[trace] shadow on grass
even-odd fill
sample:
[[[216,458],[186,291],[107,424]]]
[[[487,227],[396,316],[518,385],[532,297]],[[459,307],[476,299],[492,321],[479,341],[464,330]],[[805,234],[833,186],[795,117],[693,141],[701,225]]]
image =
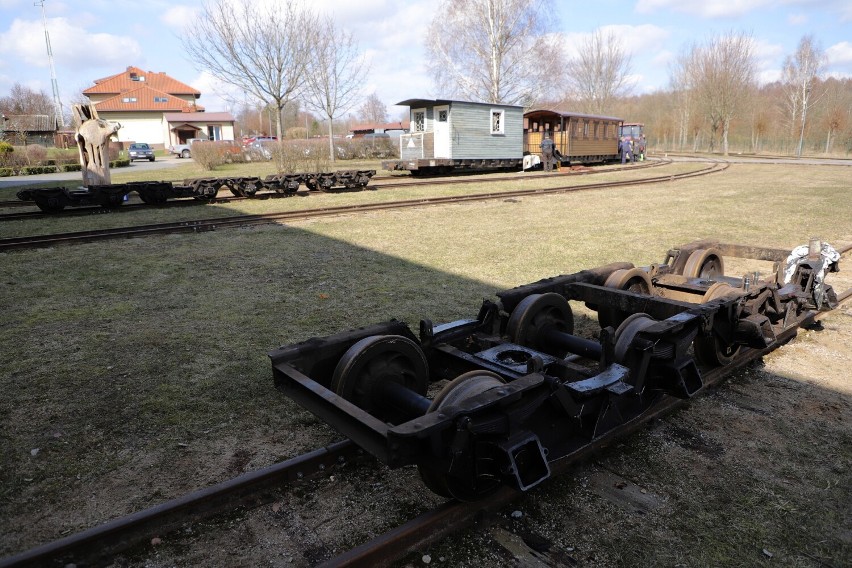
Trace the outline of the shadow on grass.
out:
[[[0,555],[10,554],[317,447],[341,437],[273,389],[268,351],[277,346],[397,317],[415,329],[420,318],[441,322],[476,316],[482,298],[497,290],[486,282],[435,269],[319,234],[319,230],[272,225],[193,235],[178,235],[3,254],[0,303],[2,338],[0,398]],[[288,530],[272,538],[304,566],[303,550],[314,550],[317,539],[330,549],[393,524],[399,511],[414,512],[436,501],[409,470],[371,472],[369,484],[354,478],[342,485],[320,486],[342,509],[314,505],[290,512],[317,529],[297,532],[307,541],[290,538]],[[762,481],[737,468],[752,468],[754,460],[772,462],[771,444],[763,443],[746,462],[714,463],[734,473],[692,475],[695,463],[658,461],[655,445],[679,447],[678,438],[655,440],[652,432],[626,444],[635,448],[623,470],[674,501],[700,489],[740,500],[719,478],[757,491]],[[709,541],[703,532],[687,527],[703,522],[716,538],[740,547],[745,537],[729,538],[726,531],[744,515],[770,513],[779,501],[771,498],[733,511],[723,504],[711,510],[697,506],[650,540],[640,521],[631,521],[612,539],[642,539],[641,551],[675,540],[687,551]],[[534,519],[555,518],[571,534],[594,535],[599,528],[625,520],[591,500],[587,525],[570,522],[576,500],[558,488],[571,480],[551,483],[525,503]],[[716,405],[713,397],[705,397],[679,416],[696,416],[682,426],[697,436],[709,427],[700,411],[708,411],[730,430],[711,430],[712,434],[746,447],[753,434],[740,428],[742,414],[727,415],[730,405]],[[244,521],[254,528],[230,549],[256,545],[267,519],[262,511]],[[578,536],[592,552],[608,545]],[[812,460],[812,455],[784,454],[782,460]],[[579,316],[578,329],[594,329],[594,322]],[[253,564],[252,551],[243,551],[238,563]],[[485,550],[472,553],[488,566],[490,554]],[[838,489],[830,498],[848,501],[848,494]],[[800,507],[819,497],[809,491]],[[850,467],[847,444],[841,467]],[[626,555],[620,564],[637,566]],[[766,476],[786,476],[768,469]],[[816,430],[810,448],[820,439]]]

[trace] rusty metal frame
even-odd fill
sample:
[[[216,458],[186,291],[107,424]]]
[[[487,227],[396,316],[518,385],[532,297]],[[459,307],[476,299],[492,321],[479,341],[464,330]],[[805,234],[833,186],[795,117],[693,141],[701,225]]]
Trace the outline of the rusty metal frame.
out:
[[[790,252],[782,250],[699,241],[669,251],[663,264],[644,267],[655,286],[648,294],[606,286],[607,279],[618,270],[634,269],[631,263],[617,263],[546,279],[498,293],[496,301],[486,299],[475,318],[435,326],[428,320],[421,321],[418,337],[402,322],[392,321],[287,346],[270,353],[275,384],[282,391],[392,468],[416,463],[431,489],[464,499],[476,499],[504,483],[526,491],[551,475],[549,464],[591,446],[675,398],[691,398],[704,387],[702,376],[712,369],[693,352],[693,344],[719,342],[732,350],[768,347],[811,315],[813,278],[804,276],[791,285],[778,282],[778,266],[768,278],[692,277],[682,275],[690,256],[710,249],[723,255],[782,262]],[[398,407],[411,409],[405,419],[393,420],[362,408],[334,391],[333,380],[339,360],[360,341],[373,336],[399,336],[417,344],[428,361],[430,382],[445,381],[472,371],[499,376],[506,384],[486,389],[448,407],[424,409],[435,402],[397,387],[381,391],[393,406],[395,393],[403,392]],[[614,309],[626,318],[619,330],[603,326],[596,341],[547,328],[542,336],[554,342],[543,347],[515,344],[510,336],[513,312],[529,309],[530,300],[550,293],[592,307]],[[700,300],[712,286],[725,285],[725,296]],[[639,328],[625,327],[633,314],[641,319]]]

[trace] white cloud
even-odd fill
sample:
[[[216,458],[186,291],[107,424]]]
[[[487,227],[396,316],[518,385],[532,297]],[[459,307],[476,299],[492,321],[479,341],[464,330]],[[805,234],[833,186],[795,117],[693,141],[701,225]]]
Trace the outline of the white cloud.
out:
[[[732,18],[741,16],[775,3],[771,0],[741,0],[737,1],[725,0],[708,0],[701,2],[685,2],[681,0],[643,0],[637,3],[636,12],[643,14],[669,10],[690,14],[704,18]]]
[[[846,41],[842,41],[826,49],[826,53],[829,65],[847,65],[852,64],[852,42]]]
[[[802,26],[808,22],[809,18],[807,14],[791,14],[787,16],[787,21],[790,25],[797,26]]]
[[[125,66],[126,61],[139,58],[142,52],[138,43],[129,37],[103,33],[91,33],[85,29],[75,25],[65,18],[47,19],[47,23],[55,64],[75,69],[91,68],[93,58],[97,58],[98,66]],[[48,67],[49,63],[46,49],[43,25],[41,21],[15,19],[7,32],[0,34],[0,54],[4,58],[14,58],[26,65],[37,67]]]
[[[618,38],[631,38],[626,44],[629,52],[634,55],[642,53],[655,53],[662,50],[665,41],[670,35],[669,31],[651,24],[644,24],[639,26],[625,25],[608,25],[598,28],[605,36],[610,34]],[[587,33],[568,33],[562,35],[567,57],[573,57],[577,55],[578,46],[590,38],[594,32]]]
[[[167,26],[176,30],[183,30],[186,26],[188,22],[194,21],[197,17],[201,7],[193,7],[177,5],[169,8],[160,16],[160,20]]]

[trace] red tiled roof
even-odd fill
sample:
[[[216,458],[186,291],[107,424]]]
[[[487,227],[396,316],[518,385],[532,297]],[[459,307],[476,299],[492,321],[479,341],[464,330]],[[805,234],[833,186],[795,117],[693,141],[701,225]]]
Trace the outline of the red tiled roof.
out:
[[[189,112],[204,111],[203,107],[189,103],[185,100],[148,86],[137,86],[136,89],[123,92],[95,104],[98,111],[147,111],[170,112],[180,112],[185,113]]]
[[[134,90],[144,85],[165,93],[177,95],[192,95],[196,98],[200,98],[201,92],[161,72],[144,71],[136,67],[130,66],[124,71],[112,76],[95,80],[95,85],[83,91],[83,95],[98,94],[119,94]]]

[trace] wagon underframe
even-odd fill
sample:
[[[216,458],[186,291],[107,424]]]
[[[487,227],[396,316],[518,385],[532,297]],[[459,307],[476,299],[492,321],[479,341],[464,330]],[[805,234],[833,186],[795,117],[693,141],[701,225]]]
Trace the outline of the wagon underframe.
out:
[[[416,464],[426,485],[437,493],[466,500],[477,499],[508,483],[524,491],[549,478],[552,463],[607,439],[674,399],[688,399],[702,390],[706,372],[734,364],[747,349],[769,349],[818,309],[834,306],[834,292],[822,280],[825,271],[838,270],[830,248],[814,248],[791,264],[789,251],[700,241],[669,251],[664,263],[636,269],[631,263],[617,263],[547,279],[498,293],[497,299],[484,301],[475,318],[438,325],[422,319],[417,336],[404,323],[394,320],[280,348],[270,353],[276,387],[391,467]],[[723,274],[723,256],[775,261],[775,272],[764,279],[754,272],[736,279]],[[582,302],[597,313],[601,329],[596,339],[576,335],[569,301]],[[435,397],[426,397],[430,386],[441,381],[443,386]]]

